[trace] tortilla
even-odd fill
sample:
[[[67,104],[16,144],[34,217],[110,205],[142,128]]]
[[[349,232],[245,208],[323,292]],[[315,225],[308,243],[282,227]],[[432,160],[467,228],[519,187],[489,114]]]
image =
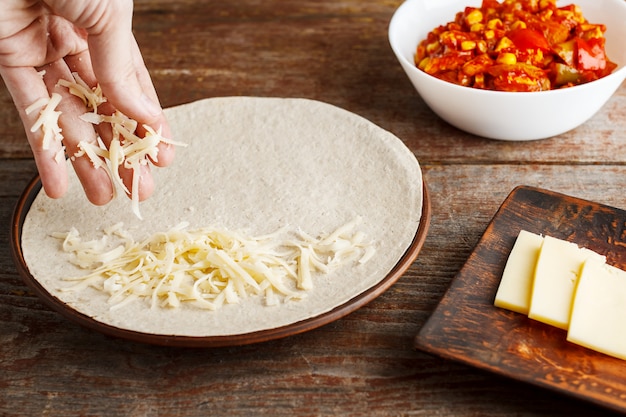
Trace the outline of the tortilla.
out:
[[[22,252],[30,273],[49,293],[73,309],[99,322],[119,328],[149,334],[204,337],[234,335],[276,328],[317,316],[345,303],[383,280],[403,256],[416,234],[422,211],[422,176],[419,164],[412,152],[397,137],[359,116],[329,104],[306,99],[227,97],[207,99],[167,109],[166,114],[177,140],[189,145],[178,149],[174,164],[167,168],[152,168],[157,190],[140,208],[145,220],[139,220],[131,211],[130,200],[122,196],[104,207],[92,206],[86,199],[72,170],[68,192],[61,200],[50,199],[41,191],[34,200],[23,224]],[[162,308],[150,309],[149,301],[137,300],[113,311],[107,303],[108,295],[91,288],[75,292],[60,291],[70,285],[64,278],[84,275],[84,271],[72,265],[61,248],[61,242],[50,234],[77,228],[85,239],[99,238],[103,229],[120,222],[138,240],[188,221],[190,229],[212,226],[245,231],[251,235],[265,235],[286,226],[301,229],[313,235],[334,230],[358,216],[363,219],[358,228],[374,242],[376,253],[367,263],[346,265],[325,275],[315,275],[313,288],[304,299],[291,301],[275,306],[264,305],[262,297],[250,297],[237,304],[228,304],[213,312],[183,305],[175,309]]]

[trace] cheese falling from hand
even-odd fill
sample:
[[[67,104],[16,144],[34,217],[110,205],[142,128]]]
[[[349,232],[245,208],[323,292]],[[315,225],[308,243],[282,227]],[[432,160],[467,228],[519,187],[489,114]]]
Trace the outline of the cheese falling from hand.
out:
[[[312,290],[315,272],[325,274],[348,262],[365,263],[371,258],[375,250],[372,242],[367,241],[364,233],[355,230],[362,218],[357,218],[329,234],[315,238],[299,230],[294,238],[282,237],[285,229],[263,236],[251,237],[239,232],[213,228],[189,230],[184,223],[164,233],[157,233],[138,243],[119,224],[105,231],[100,239],[84,241],[76,229],[53,235],[63,240],[63,250],[70,255],[70,261],[79,268],[91,270],[87,275],[66,279],[74,283],[64,291],[78,291],[90,286],[109,295],[109,303],[115,308],[138,299],[148,299],[152,308],[176,308],[185,303],[201,309],[215,310],[228,303],[234,303],[253,295],[263,296],[266,305],[278,305],[281,301],[304,298],[306,290]]]
[[[91,89],[76,73],[73,73],[74,81],[60,80],[58,84],[67,88],[74,95],[80,98],[90,112],[83,114],[80,119],[96,125],[103,123],[107,123],[111,125],[113,136],[108,148],[99,140],[94,143],[83,141],[79,143],[79,151],[73,156],[78,157],[85,155],[89,158],[95,168],[102,168],[106,170],[114,185],[121,187],[125,193],[130,194],[132,211],[138,218],[142,219],[139,207],[138,185],[142,166],[148,165],[150,160],[158,161],[158,146],[160,142],[180,146],[187,146],[183,143],[176,142],[162,136],[160,129],[156,131],[147,125],[142,125],[146,133],[144,137],[139,137],[136,132],[137,128],[137,122],[118,111],[111,115],[103,115],[98,113],[98,106],[107,101],[99,85]],[[132,180],[131,191],[124,184],[118,171],[121,167],[132,170]]]
[[[144,137],[139,137],[136,132],[138,123],[118,111],[111,115],[103,115],[98,113],[98,107],[107,101],[99,85],[92,89],[77,73],[73,73],[73,80],[59,80],[57,84],[68,89],[71,94],[81,99],[88,111],[80,117],[83,121],[96,125],[103,123],[107,123],[111,125],[113,136],[111,143],[108,148],[99,138],[94,142],[81,141],[78,146],[80,150],[74,154],[73,158],[84,156],[88,157],[95,169],[105,169],[114,185],[114,192],[116,187],[121,187],[125,193],[130,194],[132,211],[138,218],[142,219],[139,207],[138,185],[142,166],[148,165],[150,160],[158,161],[158,146],[161,142],[172,145],[181,146],[187,146],[185,144],[163,137],[160,128],[157,132],[149,126],[142,125],[146,133]],[[61,112],[55,110],[62,98],[60,94],[54,92],[50,98],[41,98],[26,108],[25,113],[29,114],[38,109],[43,107],[38,118],[31,128],[31,133],[41,129],[43,133],[42,149],[49,149],[54,139],[60,143],[63,139],[58,121]],[[125,186],[119,173],[120,167],[132,170],[132,185],[130,190]],[[58,164],[64,160],[65,147],[61,147],[54,157]]]

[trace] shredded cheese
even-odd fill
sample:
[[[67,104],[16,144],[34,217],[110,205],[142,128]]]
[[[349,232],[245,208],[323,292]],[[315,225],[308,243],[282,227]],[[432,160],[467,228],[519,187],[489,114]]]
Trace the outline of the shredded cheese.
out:
[[[31,127],[30,130],[33,133],[41,129],[43,134],[42,149],[45,150],[49,150],[53,141],[61,142],[63,138],[58,122],[61,112],[56,110],[57,105],[60,103],[62,97],[59,93],[54,93],[49,97],[43,97],[37,100],[25,109],[25,113],[28,115],[41,108],[38,118]]]
[[[61,79],[56,84],[60,86],[66,87],[71,94],[81,99],[87,108],[92,110],[96,114],[99,105],[104,103],[108,100],[103,96],[102,91],[99,85],[92,89],[87,84],[79,75],[79,73],[72,73],[73,79],[72,81]]]
[[[59,164],[63,163],[65,160],[65,152],[66,148],[65,146],[61,146],[61,147],[57,152],[54,157],[56,163]]]
[[[136,133],[138,125],[136,121],[117,111],[111,115],[104,115],[97,112],[98,106],[106,101],[99,86],[92,89],[76,74],[74,74],[75,81],[60,80],[59,84],[68,88],[70,92],[83,100],[89,112],[82,115],[81,119],[95,125],[106,123],[111,125],[113,137],[108,148],[100,141],[97,142],[100,149],[95,148],[93,143],[79,142],[80,151],[74,156],[86,155],[95,167],[106,169],[113,183],[122,188],[125,193],[130,194],[132,211],[138,218],[142,219],[139,207],[138,187],[141,167],[148,164],[149,160],[158,161],[158,146],[161,142],[182,147],[187,145],[163,137],[160,130],[156,131],[147,125],[142,126],[146,132],[145,136],[141,137]],[[131,191],[125,186],[119,173],[120,167],[133,170]]]
[[[355,230],[361,219],[357,218],[329,234],[315,238],[301,231],[289,233],[290,237],[283,237],[288,231],[284,228],[268,235],[252,237],[240,232],[208,227],[187,231],[188,224],[182,223],[166,232],[157,233],[138,243],[120,224],[103,231],[101,238],[84,241],[75,227],[66,233],[57,233],[52,236],[63,240],[62,248],[75,266],[91,271],[83,276],[66,279],[73,283],[64,291],[79,291],[89,286],[108,294],[111,308],[118,308],[137,299],[149,301],[151,308],[176,308],[184,303],[202,309],[215,310],[226,304],[237,303],[241,300],[253,296],[263,297],[265,305],[274,305],[305,297],[307,291],[312,289],[316,272],[324,274],[350,262],[363,263],[370,259],[374,250],[374,243],[366,241],[364,233]]]
[[[187,146],[185,144],[163,137],[160,129],[156,131],[146,124],[142,126],[146,133],[144,137],[137,136],[137,122],[118,111],[111,115],[98,114],[98,107],[107,101],[99,85],[92,88],[76,73],[72,73],[73,80],[59,80],[57,85],[67,88],[71,94],[81,99],[88,111],[80,116],[81,120],[96,125],[107,123],[111,125],[113,136],[112,142],[107,148],[99,137],[95,143],[81,141],[78,145],[79,150],[71,158],[86,156],[91,162],[95,169],[105,169],[114,185],[123,189],[124,192],[131,195],[131,205],[133,213],[140,218],[138,187],[141,167],[148,164],[150,160],[158,161],[158,146],[161,142],[172,145],[181,146]],[[63,137],[58,122],[61,112],[55,111],[56,107],[61,100],[61,95],[54,92],[50,98],[42,98],[33,103],[25,110],[28,115],[37,109],[43,107],[37,120],[31,128],[32,133],[42,128],[43,134],[43,149],[49,149],[52,140],[62,141]],[[119,173],[119,167],[132,170],[132,191],[125,186]],[[64,147],[63,151],[55,153],[55,159],[58,163],[64,159]]]

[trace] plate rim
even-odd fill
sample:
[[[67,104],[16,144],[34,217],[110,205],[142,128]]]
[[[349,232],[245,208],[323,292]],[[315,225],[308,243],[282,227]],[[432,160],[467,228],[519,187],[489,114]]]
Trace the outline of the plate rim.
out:
[[[97,320],[72,308],[46,290],[30,273],[22,252],[21,241],[22,227],[29,209],[42,188],[40,176],[36,174],[21,194],[14,208],[11,219],[11,227],[9,239],[11,254],[19,274],[23,281],[43,303],[67,319],[84,327],[112,337],[153,345],[198,348],[239,346],[265,342],[299,334],[316,329],[344,317],[369,303],[390,288],[408,269],[417,257],[423,246],[429,230],[432,213],[429,192],[424,178],[422,176],[422,211],[417,230],[411,243],[394,266],[383,279],[340,305],[328,311],[309,318],[278,327],[230,335],[198,336],[155,334],[120,328]]]

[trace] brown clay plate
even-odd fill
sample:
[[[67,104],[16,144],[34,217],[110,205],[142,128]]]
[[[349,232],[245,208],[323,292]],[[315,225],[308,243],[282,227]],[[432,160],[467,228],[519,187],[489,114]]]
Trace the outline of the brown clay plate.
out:
[[[567,342],[565,331],[529,319],[523,315],[494,307],[493,302],[508,255],[521,229],[575,242],[607,256],[607,262],[626,270],[626,211],[537,188],[521,186],[513,190],[498,211],[475,248],[431,316],[415,338],[415,346],[423,351],[592,402],[617,411],[626,412],[626,362]]]
[[[22,225],[33,201],[41,189],[40,177],[35,177],[27,187],[18,201],[13,214],[10,244],[17,269],[25,283],[51,308],[75,323],[110,336],[144,343],[167,346],[192,347],[211,347],[244,345],[278,339],[312,330],[339,319],[362,307],[382,294],[396,282],[406,271],[417,257],[426,239],[431,217],[431,209],[429,196],[425,182],[423,184],[423,202],[421,217],[417,232],[412,242],[393,269],[378,283],[341,305],[329,311],[304,320],[280,327],[248,333],[222,336],[175,336],[164,334],[153,334],[128,330],[105,324],[75,310],[52,295],[30,274],[22,253],[21,242]]]

